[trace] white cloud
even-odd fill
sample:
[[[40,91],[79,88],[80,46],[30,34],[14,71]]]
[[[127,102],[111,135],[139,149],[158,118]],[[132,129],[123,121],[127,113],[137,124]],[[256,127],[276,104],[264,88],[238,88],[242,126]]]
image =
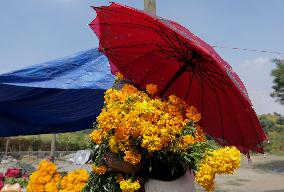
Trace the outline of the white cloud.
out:
[[[258,114],[262,114],[267,113],[276,112],[284,114],[284,107],[275,102],[273,98],[270,97],[270,93],[272,92],[272,83],[273,79],[271,76],[271,71],[275,66],[271,61],[271,59],[266,57],[260,57],[252,59],[243,61],[243,62],[236,66],[234,66],[235,71],[237,72],[243,81],[247,88],[250,97],[255,109]]]

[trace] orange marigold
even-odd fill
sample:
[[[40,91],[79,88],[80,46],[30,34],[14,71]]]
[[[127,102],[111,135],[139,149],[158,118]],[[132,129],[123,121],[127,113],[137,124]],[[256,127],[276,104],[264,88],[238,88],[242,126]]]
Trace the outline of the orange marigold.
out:
[[[147,86],[146,84],[146,89],[147,93],[151,95],[155,95],[158,91],[158,86],[153,84],[148,84]]]
[[[187,118],[191,119],[193,122],[197,122],[200,121],[201,117],[201,115],[195,107],[192,106],[187,109],[186,110],[186,114]]]
[[[134,165],[138,164],[141,160],[141,155],[138,153],[130,151],[126,151],[124,152],[125,154],[124,158],[123,156],[124,160],[125,161],[131,163],[133,165]]]
[[[107,167],[103,166],[100,166],[92,165],[92,168],[93,172],[99,175],[101,175],[105,174],[106,170],[107,172]]]

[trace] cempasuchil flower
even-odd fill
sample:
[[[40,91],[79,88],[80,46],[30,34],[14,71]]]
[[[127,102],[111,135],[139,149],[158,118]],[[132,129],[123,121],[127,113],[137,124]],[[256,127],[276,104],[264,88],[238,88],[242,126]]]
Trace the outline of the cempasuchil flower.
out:
[[[138,180],[133,182],[131,179],[127,179],[129,180],[124,180],[120,181],[120,188],[122,191],[123,192],[134,192],[140,189],[140,185]]]

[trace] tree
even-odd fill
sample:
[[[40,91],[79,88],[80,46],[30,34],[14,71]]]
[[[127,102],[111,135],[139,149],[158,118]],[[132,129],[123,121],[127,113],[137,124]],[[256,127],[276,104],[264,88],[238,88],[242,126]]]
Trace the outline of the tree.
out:
[[[272,70],[271,75],[273,76],[274,80],[273,79],[273,84],[272,88],[274,89],[272,93],[271,94],[272,97],[276,99],[276,102],[281,103],[279,104],[284,105],[284,60],[277,59],[273,59],[275,60],[271,60],[276,64],[276,68]]]
[[[274,130],[276,126],[276,124],[273,120],[269,119],[267,115],[261,115],[259,118],[261,125],[266,133],[267,133]]]

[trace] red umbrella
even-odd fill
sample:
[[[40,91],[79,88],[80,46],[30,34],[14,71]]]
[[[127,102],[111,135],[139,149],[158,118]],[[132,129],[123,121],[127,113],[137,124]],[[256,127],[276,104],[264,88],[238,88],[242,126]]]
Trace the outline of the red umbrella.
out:
[[[232,69],[233,68],[219,56],[212,47],[193,34],[187,29],[175,22],[158,17],[155,17],[145,12],[129,7],[112,2],[111,6],[94,7],[97,13],[97,17],[91,22],[90,26],[97,35],[100,41],[99,49],[108,57],[113,71],[118,71],[127,79],[131,81],[140,88],[144,89],[147,84],[152,83],[158,85],[160,96],[164,96],[174,94],[180,98],[184,99],[188,104],[196,107],[202,114],[201,126],[206,133],[212,137],[222,145],[233,145],[238,147],[244,153],[248,153],[250,149],[259,152],[263,152],[262,142],[267,139],[265,134],[253,109],[244,85],[238,76]]]

